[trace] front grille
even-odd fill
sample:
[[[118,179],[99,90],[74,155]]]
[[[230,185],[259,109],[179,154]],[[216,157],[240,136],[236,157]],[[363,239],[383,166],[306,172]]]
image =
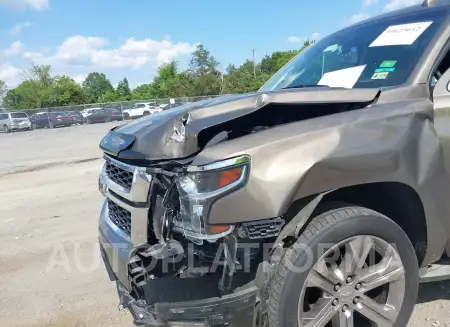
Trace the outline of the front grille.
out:
[[[109,161],[106,161],[105,171],[108,177],[109,178],[116,183],[123,187],[128,188],[126,189],[131,189],[133,178],[133,173],[115,165]]]
[[[115,203],[112,201],[108,199],[109,218],[118,228],[124,232],[129,236],[131,236],[131,213],[125,209],[119,206]]]

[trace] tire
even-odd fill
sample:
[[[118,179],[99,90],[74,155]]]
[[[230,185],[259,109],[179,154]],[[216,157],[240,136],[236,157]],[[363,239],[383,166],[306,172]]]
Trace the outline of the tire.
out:
[[[36,123],[32,123],[31,129],[33,130],[37,129],[37,124]]]
[[[3,128],[6,133],[11,133],[12,129],[11,131],[11,127],[10,129],[7,125],[4,125]]]
[[[106,123],[112,122],[112,121],[111,117],[107,117],[105,120],[105,124]]]
[[[123,115],[124,119],[129,120],[130,120],[131,117],[130,117],[129,113],[124,113]]]
[[[143,111],[143,116],[146,116],[150,114],[150,112],[146,111],[144,113]]]
[[[324,254],[323,244],[329,244],[325,251],[334,245],[354,237],[374,240],[389,244],[396,244],[396,258],[401,260],[391,260],[396,264],[400,263],[403,269],[395,267],[395,272],[399,271],[401,282],[395,282],[402,291],[396,291],[398,286],[393,286],[393,298],[399,299],[393,325],[397,327],[403,327],[407,325],[414,308],[417,297],[419,281],[418,272],[419,266],[414,248],[405,232],[393,221],[379,213],[362,207],[346,207],[327,211],[314,218],[297,240],[283,255],[271,276],[268,287],[268,305],[267,318],[269,327],[290,327],[297,326],[302,327],[306,325],[304,320],[308,314],[315,316],[315,312],[311,313],[303,306],[307,301],[311,305],[309,296],[316,288],[309,288],[312,276],[321,276],[317,273],[317,261],[324,262],[319,253]],[[366,284],[358,283],[358,273],[354,276],[352,281],[347,284],[346,275],[342,274],[345,279],[341,282],[325,284],[333,287],[327,287],[328,291],[321,294],[332,294],[328,297],[324,296],[324,301],[332,300],[328,306],[330,315],[326,316],[323,311],[314,319],[341,318],[348,312],[352,313],[366,307],[365,297],[361,305],[361,297],[352,298],[358,292],[365,291]],[[388,290],[384,289],[375,295],[370,295],[370,299],[383,301],[387,299],[387,294],[391,289],[391,283]],[[361,323],[355,320],[354,326],[365,327],[365,323]],[[289,267],[308,267],[297,271]],[[363,316],[359,311],[355,318],[360,320]],[[332,326],[347,326],[338,322]],[[353,302],[347,306],[347,312],[345,306],[349,302]],[[359,293],[364,297],[367,293]],[[325,268],[328,273],[331,268]],[[336,287],[341,289],[336,293]],[[337,251],[338,257],[341,252]],[[381,288],[377,287],[374,292]],[[305,265],[310,259],[309,264]]]

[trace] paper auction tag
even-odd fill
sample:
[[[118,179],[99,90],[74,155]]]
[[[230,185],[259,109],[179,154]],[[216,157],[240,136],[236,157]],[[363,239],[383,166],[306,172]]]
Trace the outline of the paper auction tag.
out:
[[[411,45],[433,22],[420,22],[418,23],[414,23],[390,26],[371,43],[369,47],[387,46],[398,45]]]

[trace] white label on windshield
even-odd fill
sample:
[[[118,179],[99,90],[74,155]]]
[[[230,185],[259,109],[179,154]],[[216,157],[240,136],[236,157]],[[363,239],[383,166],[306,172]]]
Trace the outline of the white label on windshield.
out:
[[[414,23],[398,25],[389,26],[386,30],[375,39],[369,47],[385,46],[402,45],[409,45],[413,44],[418,37],[433,23],[431,22],[422,22],[418,23]]]
[[[340,70],[329,72],[324,74],[320,80],[317,85],[325,85],[331,87],[337,87],[352,88],[355,84],[361,75],[366,66],[367,65],[361,65],[363,66],[358,66]]]

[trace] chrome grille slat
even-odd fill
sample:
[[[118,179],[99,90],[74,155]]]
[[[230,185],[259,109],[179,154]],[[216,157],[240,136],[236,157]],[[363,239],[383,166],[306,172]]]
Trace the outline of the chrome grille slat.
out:
[[[118,228],[124,232],[129,236],[131,236],[131,213],[125,209],[121,207],[112,201],[108,199],[109,218]]]
[[[108,200],[107,204],[112,208],[108,218],[110,225],[118,231],[122,232],[123,236],[128,237],[133,245],[138,246],[142,244],[146,244],[148,240],[148,233],[147,231],[149,218],[148,215],[150,205],[149,202],[149,194],[153,178],[151,174],[147,173],[147,168],[142,166],[136,166],[121,161],[104,154],[105,161],[99,181],[104,185],[101,191]],[[146,206],[136,205],[138,203],[146,203]]]
[[[131,189],[133,180],[133,172],[128,171],[122,168],[110,161],[106,161],[105,170],[106,173],[109,178],[116,183],[121,186],[129,190]]]

